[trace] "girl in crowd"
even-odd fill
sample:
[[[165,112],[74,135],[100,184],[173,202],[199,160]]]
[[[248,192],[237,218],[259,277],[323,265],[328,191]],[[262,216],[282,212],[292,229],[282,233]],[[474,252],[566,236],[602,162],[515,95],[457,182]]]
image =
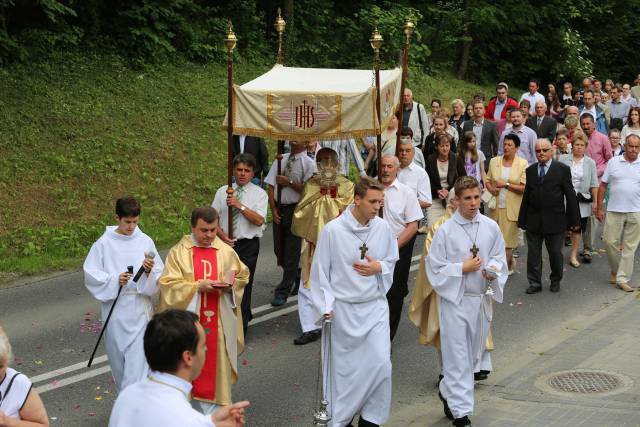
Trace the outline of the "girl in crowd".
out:
[[[640,135],[640,107],[631,108],[628,116],[628,120],[627,124],[623,128],[621,134],[621,144],[624,145],[626,141],[627,136],[633,134]]]
[[[609,139],[612,149],[612,156],[618,156],[624,154],[624,149],[621,143],[621,133],[617,128],[612,128],[609,132]]]
[[[466,175],[476,178],[483,189],[486,179],[484,167],[485,157],[484,153],[476,148],[476,135],[470,131],[465,133],[462,140],[459,145],[458,152],[458,156],[464,164]]]

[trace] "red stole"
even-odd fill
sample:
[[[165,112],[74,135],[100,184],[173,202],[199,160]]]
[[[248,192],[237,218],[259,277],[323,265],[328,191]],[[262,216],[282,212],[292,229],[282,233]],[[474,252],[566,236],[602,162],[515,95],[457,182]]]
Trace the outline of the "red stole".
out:
[[[199,320],[205,332],[207,352],[204,365],[200,375],[193,383],[192,394],[194,398],[198,398],[212,402],[215,398],[216,384],[218,340],[218,330],[219,302],[220,292],[214,291],[199,294],[200,301],[199,316]],[[218,281],[217,260],[217,250],[213,248],[206,248],[193,246],[193,256],[194,278],[197,281],[205,279],[209,279],[214,281]]]

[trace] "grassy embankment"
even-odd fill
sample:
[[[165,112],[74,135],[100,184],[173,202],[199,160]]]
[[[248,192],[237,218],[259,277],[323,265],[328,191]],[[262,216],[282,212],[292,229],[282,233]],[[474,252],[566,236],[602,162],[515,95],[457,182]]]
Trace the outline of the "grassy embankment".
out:
[[[116,57],[81,57],[69,55],[57,61],[0,69],[0,234],[0,281],[20,274],[79,267],[91,244],[112,221],[114,200],[120,196],[130,194],[140,199],[143,205],[141,228],[154,239],[159,247],[168,247],[188,230],[188,216],[193,207],[210,203],[216,189],[226,181],[226,134],[219,128],[226,109],[226,64],[195,65],[191,64],[156,66],[144,71],[131,70]],[[491,88],[479,87],[446,76],[430,77],[415,71],[408,82],[414,90],[414,97],[428,105],[430,98],[437,96],[447,103],[456,96],[467,100],[478,91],[491,92]],[[259,75],[271,66],[236,65],[236,82],[243,83]]]

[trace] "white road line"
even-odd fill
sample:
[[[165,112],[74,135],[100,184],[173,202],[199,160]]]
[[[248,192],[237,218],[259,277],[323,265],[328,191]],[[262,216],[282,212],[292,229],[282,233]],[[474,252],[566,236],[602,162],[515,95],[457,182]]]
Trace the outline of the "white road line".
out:
[[[88,361],[84,361],[79,363],[58,369],[39,375],[30,378],[31,382],[35,384],[56,377],[63,375],[67,373],[86,368]],[[99,357],[94,358],[93,366],[97,365],[107,361],[107,357],[108,356],[104,355]]]
[[[110,371],[110,366],[106,365],[96,369],[69,377],[58,381],[55,385],[50,383],[37,387],[36,391],[40,394],[66,386],[75,383],[82,381],[86,379],[101,375],[106,373]]]
[[[110,372],[110,366],[106,365],[100,367],[91,369],[90,371],[74,375],[60,380],[54,385],[51,382],[35,388],[41,394],[53,390],[94,377]],[[65,374],[85,368],[87,364],[87,360],[76,364],[61,368],[32,377],[31,380],[33,384],[40,383]],[[298,307],[297,302],[297,296],[294,296],[288,299],[297,303],[253,319],[248,325],[256,325],[292,312],[297,311]],[[268,310],[272,305],[267,304],[252,309],[254,314],[260,313]],[[107,361],[107,355],[102,355],[94,359],[94,366],[103,363]],[[409,271],[414,271],[419,268],[419,264],[412,264]],[[418,260],[421,256],[413,256],[412,261]]]

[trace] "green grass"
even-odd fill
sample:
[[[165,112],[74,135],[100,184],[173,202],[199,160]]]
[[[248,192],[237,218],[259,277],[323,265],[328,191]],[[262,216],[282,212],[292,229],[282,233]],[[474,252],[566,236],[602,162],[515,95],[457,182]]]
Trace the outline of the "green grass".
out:
[[[143,71],[131,70],[118,57],[60,54],[57,61],[0,69],[0,272],[36,273],[79,266],[92,243],[112,221],[114,200],[122,195],[133,195],[142,201],[141,228],[154,239],[159,247],[171,246],[188,229],[188,216],[193,207],[210,204],[216,189],[226,181],[226,134],[219,128],[226,109],[226,64],[197,65],[189,63],[153,66]],[[415,98],[428,105],[431,97],[439,97],[446,103],[457,96],[467,100],[478,91],[492,93],[492,88],[481,88],[446,76],[430,77],[415,71],[409,82]],[[268,70],[272,65],[237,64],[236,83],[243,83]],[[275,145],[269,143],[272,159]]]

